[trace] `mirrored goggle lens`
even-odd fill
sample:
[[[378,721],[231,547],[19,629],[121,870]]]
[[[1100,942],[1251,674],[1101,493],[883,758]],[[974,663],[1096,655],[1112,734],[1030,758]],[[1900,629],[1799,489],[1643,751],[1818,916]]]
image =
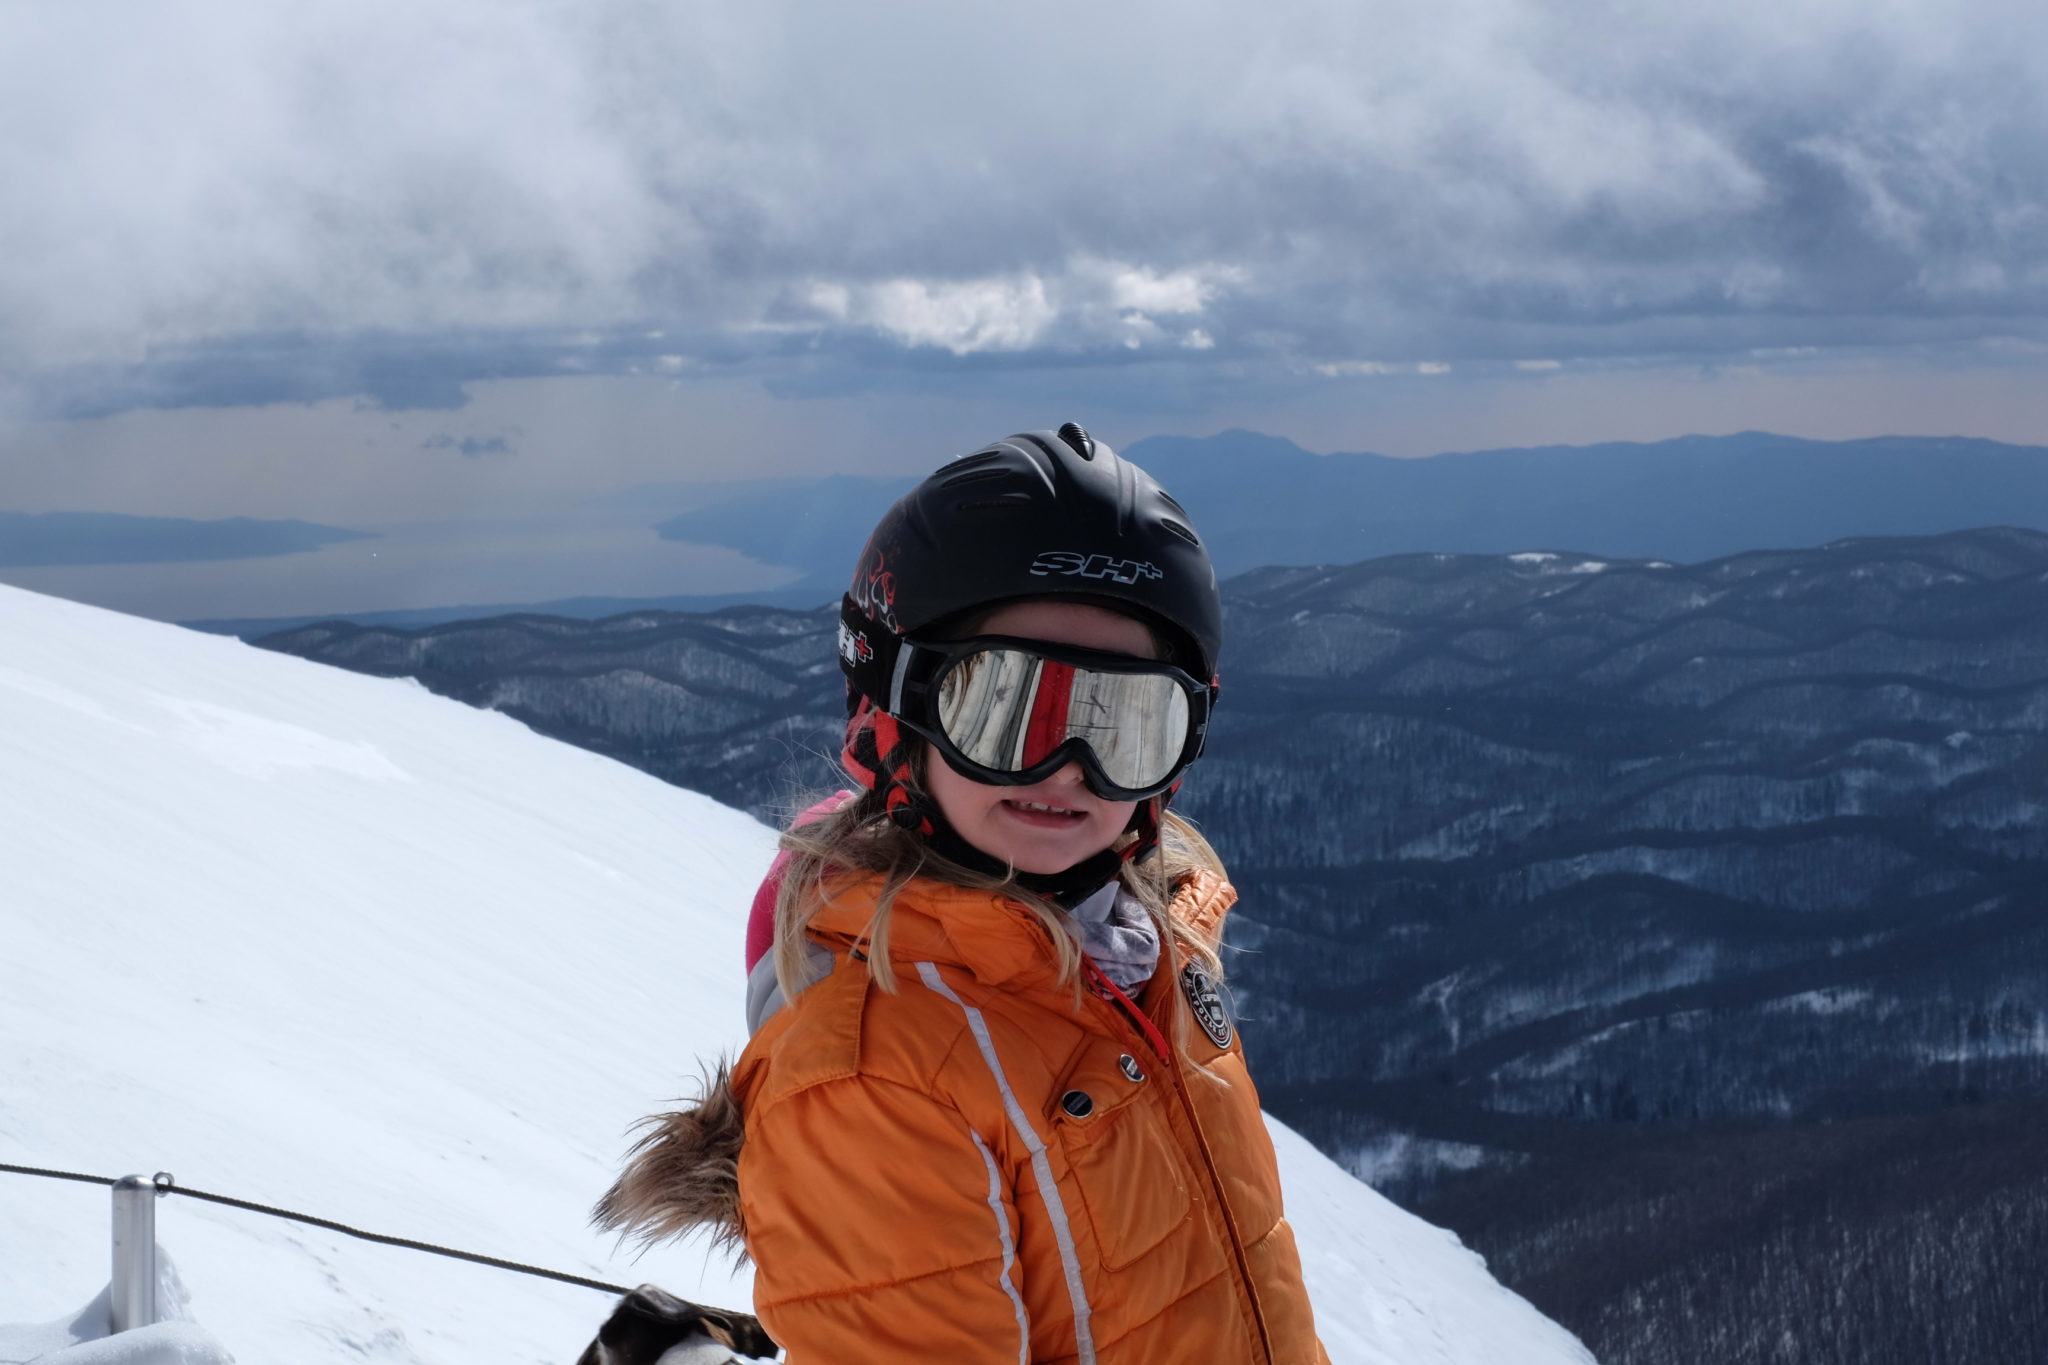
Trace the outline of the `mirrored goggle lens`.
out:
[[[986,648],[958,660],[940,679],[936,702],[936,722],[949,741],[971,762],[999,772],[1021,772],[1048,758],[1069,739],[1086,741],[1107,779],[1118,787],[1141,790],[1168,779],[1185,746],[1190,721],[1188,696],[1174,680],[1160,673],[1098,671],[1049,659],[1021,650]]]

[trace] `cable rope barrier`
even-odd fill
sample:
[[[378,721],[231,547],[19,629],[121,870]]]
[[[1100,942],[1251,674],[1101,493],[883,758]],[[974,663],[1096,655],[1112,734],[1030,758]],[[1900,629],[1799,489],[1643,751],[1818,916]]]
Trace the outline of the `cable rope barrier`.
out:
[[[300,1212],[180,1185],[168,1172],[158,1172],[153,1179],[158,1195],[174,1194],[311,1225],[373,1243],[409,1249],[619,1295],[633,1293],[629,1287],[421,1241],[362,1230],[343,1223]],[[120,1183],[116,1178],[0,1162],[0,1172],[113,1187]],[[750,1315],[715,1309],[705,1309],[735,1320],[752,1320]]]

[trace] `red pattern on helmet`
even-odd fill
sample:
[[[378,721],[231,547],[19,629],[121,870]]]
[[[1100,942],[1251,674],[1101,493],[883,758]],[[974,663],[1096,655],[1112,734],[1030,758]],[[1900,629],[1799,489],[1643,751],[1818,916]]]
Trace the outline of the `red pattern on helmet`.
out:
[[[918,794],[912,765],[920,739],[901,725],[896,717],[875,707],[870,699],[862,697],[848,723],[841,763],[849,775],[864,786],[883,795],[885,808],[893,822],[927,837],[937,832],[925,799]]]

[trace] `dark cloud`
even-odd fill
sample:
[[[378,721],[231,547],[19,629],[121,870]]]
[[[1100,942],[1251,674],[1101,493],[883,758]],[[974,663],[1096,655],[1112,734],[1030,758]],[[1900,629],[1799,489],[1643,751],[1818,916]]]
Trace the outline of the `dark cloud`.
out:
[[[238,407],[355,398],[364,408],[392,411],[458,411],[470,405],[469,385],[484,381],[589,374],[673,374],[685,367],[745,364],[810,350],[805,339],[778,332],[736,336],[713,332],[669,332],[638,323],[606,330],[542,328],[484,330],[468,328],[419,332],[237,334],[159,347],[139,360],[53,369],[37,373],[29,401],[36,416],[87,419],[140,408]],[[902,348],[861,338],[852,349],[900,358]]]
[[[1076,364],[1170,387],[1186,374],[1286,376],[1541,358],[1721,357],[1761,347],[1918,346],[2048,334],[2048,33],[2032,0],[1916,0],[1876,8],[1828,0],[1736,0],[1710,7],[1645,7],[1601,0],[1457,0],[1434,6],[1142,2],[1106,12],[1065,0],[999,13],[884,2],[839,14],[767,3],[739,16],[631,0],[565,9],[459,0],[434,23],[392,3],[307,0],[289,24],[250,0],[207,47],[143,11],[85,75],[28,41],[1,58],[0,124],[18,225],[0,284],[0,365],[56,413],[360,396],[387,409],[456,409],[479,379],[748,365],[781,382],[831,386],[828,373],[955,377]],[[196,70],[202,97],[171,100],[135,71]],[[454,16],[493,31],[492,44],[457,42]],[[136,65],[125,57],[157,48],[182,59]]]
[[[307,334],[232,335],[159,348],[145,358],[125,364],[80,366],[42,376],[33,398],[38,415],[85,419],[137,408],[236,407],[355,397],[375,409],[456,411],[469,403],[464,385],[507,367],[491,353],[505,350],[505,339],[474,337],[325,337]]]
[[[489,455],[507,455],[514,451],[507,437],[495,436],[486,438],[471,436],[457,438],[447,433],[437,433],[422,443],[422,448],[429,450],[454,450],[463,456],[473,458]]]

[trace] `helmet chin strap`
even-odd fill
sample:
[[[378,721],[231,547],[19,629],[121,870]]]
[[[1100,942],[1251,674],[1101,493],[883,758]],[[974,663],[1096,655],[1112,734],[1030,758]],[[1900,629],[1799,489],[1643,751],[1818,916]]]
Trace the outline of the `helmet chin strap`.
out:
[[[1015,871],[1011,866],[968,843],[945,819],[934,801],[921,802],[931,830],[925,841],[943,857],[970,870],[999,878],[1006,877],[1070,910],[1116,878],[1124,863],[1142,858],[1156,846],[1157,823],[1152,798],[1140,803],[1126,832],[1138,832],[1139,838],[1120,849],[1112,845],[1060,872],[1042,873]],[[1149,842],[1144,835],[1147,829],[1153,832]]]

